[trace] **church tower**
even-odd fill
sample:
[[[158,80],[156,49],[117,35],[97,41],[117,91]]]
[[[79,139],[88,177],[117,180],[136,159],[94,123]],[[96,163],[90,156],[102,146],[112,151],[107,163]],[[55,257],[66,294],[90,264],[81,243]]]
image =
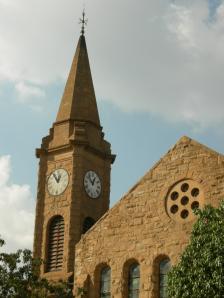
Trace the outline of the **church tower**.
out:
[[[75,246],[82,236],[109,208],[110,180],[111,165],[116,157],[111,154],[110,144],[105,140],[100,122],[91,74],[83,27],[61,101],[56,120],[47,136],[43,138],[41,148],[36,150],[36,155],[39,159],[39,167],[34,244],[34,257],[40,258],[45,261],[41,268],[41,275],[51,280],[67,279],[72,276],[74,269]],[[83,26],[85,22],[83,14]]]

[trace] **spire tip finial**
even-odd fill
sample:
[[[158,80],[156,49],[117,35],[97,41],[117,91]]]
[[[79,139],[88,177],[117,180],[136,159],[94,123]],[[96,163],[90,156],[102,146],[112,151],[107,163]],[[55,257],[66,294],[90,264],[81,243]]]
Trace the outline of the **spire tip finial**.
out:
[[[85,9],[84,7],[82,14],[82,18],[80,18],[80,22],[78,23],[82,24],[81,29],[81,35],[83,36],[85,33],[85,28],[87,25],[88,19],[85,18]]]

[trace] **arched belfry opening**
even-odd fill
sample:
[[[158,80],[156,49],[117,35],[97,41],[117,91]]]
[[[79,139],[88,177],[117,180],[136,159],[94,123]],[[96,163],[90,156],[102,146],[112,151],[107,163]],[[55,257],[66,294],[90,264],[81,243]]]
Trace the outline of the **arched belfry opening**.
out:
[[[95,224],[95,220],[94,219],[90,217],[86,217],[83,222],[83,228],[82,233],[84,234]]]
[[[47,272],[57,271],[61,271],[63,266],[63,262],[64,242],[64,220],[62,216],[58,215],[59,216],[56,216],[50,221],[48,231],[48,235],[47,256]]]

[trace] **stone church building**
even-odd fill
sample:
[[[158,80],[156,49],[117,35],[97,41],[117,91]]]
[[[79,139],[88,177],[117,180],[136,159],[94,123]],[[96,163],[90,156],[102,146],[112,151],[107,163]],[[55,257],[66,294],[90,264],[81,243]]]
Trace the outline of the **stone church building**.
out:
[[[39,161],[39,167],[34,246],[34,256],[46,260],[41,269],[41,276],[54,281],[62,279],[74,282],[74,295],[78,287],[84,288],[86,292],[85,297],[94,298],[108,297],[121,298],[166,298],[166,275],[172,265],[176,263],[188,242],[195,216],[192,211],[196,208],[201,208],[206,204],[218,206],[220,199],[224,197],[224,156],[185,136],[180,139],[126,194],[113,208],[109,208],[111,166],[115,160],[115,156],[111,151],[110,143],[105,140],[98,112],[89,63],[84,33],[80,37],[57,115],[48,136],[44,137],[40,148],[35,151]]]

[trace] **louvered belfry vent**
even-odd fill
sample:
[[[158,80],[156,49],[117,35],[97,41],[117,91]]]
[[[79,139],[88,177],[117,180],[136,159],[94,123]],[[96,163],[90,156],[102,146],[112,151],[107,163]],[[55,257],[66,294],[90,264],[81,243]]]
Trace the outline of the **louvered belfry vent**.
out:
[[[49,272],[62,270],[63,264],[63,260],[64,240],[64,221],[63,217],[59,216],[55,216],[57,217],[54,217],[50,224],[49,228],[48,241],[48,252],[47,267],[47,271]]]

